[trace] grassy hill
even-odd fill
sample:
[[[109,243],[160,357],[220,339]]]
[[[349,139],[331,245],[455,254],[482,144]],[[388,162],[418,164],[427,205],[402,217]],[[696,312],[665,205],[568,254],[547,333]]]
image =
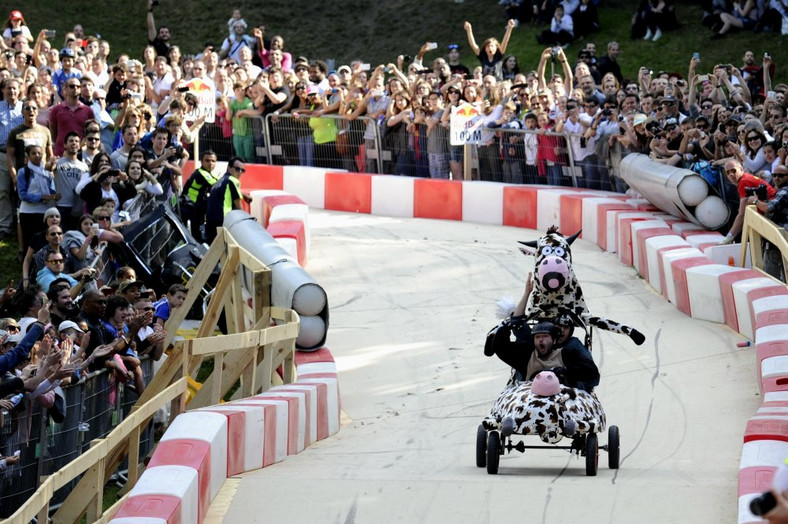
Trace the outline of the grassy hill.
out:
[[[465,19],[472,22],[478,43],[491,36],[502,39],[505,27],[505,13],[496,0],[467,0],[457,4],[455,0],[389,1],[341,0],[319,3],[303,0],[236,1],[231,3],[218,0],[162,0],[155,12],[157,25],[169,25],[174,34],[173,41],[187,54],[199,52],[209,40],[219,46],[227,32],[226,22],[233,8],[238,7],[249,24],[265,24],[268,36],[283,34],[288,52],[313,58],[334,59],[338,65],[357,58],[373,64],[391,62],[400,54],[414,55],[423,42],[436,40],[443,51],[449,43],[459,43],[463,52],[463,62],[473,68],[477,61],[470,55],[462,26]],[[625,76],[634,76],[641,65],[657,70],[675,71],[685,74],[692,52],[701,53],[702,68],[718,63],[740,64],[744,49],[751,49],[758,56],[770,52],[777,66],[776,81],[785,81],[788,56],[785,37],[769,34],[738,33],[721,40],[710,40],[711,32],[700,24],[701,10],[695,5],[677,5],[682,28],[665,34],[659,43],[629,40],[629,28],[635,2],[603,1],[600,11],[602,31],[592,36],[600,55],[604,54],[606,42],[616,39],[621,45],[620,63]],[[34,0],[18,3],[35,35],[42,28],[57,29],[56,45],[62,45],[63,35],[79,22],[88,34],[99,34],[111,43],[113,58],[123,51],[138,59],[147,42],[146,21],[147,1],[72,0],[64,11],[64,5],[51,0]],[[515,29],[508,50],[517,56],[522,69],[535,69],[542,47],[536,43],[535,35],[541,28],[525,25]],[[20,276],[15,242],[0,242],[0,283]],[[584,44],[578,41],[566,51],[573,58]]]
[[[393,61],[399,53],[414,55],[423,42],[436,41],[442,51],[449,42],[463,45],[465,64],[475,65],[475,58],[469,55],[462,25],[465,20],[471,21],[479,43],[490,35],[502,39],[505,26],[504,12],[496,0],[468,0],[458,4],[454,0],[391,1],[340,0],[320,3],[302,0],[235,1],[230,3],[217,0],[161,0],[161,5],[155,9],[156,23],[168,25],[174,33],[173,41],[187,54],[199,52],[209,40],[219,45],[227,32],[226,22],[235,6],[239,8],[248,23],[266,25],[268,36],[283,34],[288,52],[313,58],[335,59],[338,64],[360,59],[375,64]],[[759,56],[768,50],[778,66],[778,78],[784,79],[786,73],[780,66],[788,60],[785,38],[777,35],[742,33],[721,40],[711,41],[711,32],[700,24],[700,9],[695,5],[678,5],[677,9],[683,25],[680,30],[668,33],[657,43],[629,40],[629,28],[635,2],[603,1],[600,10],[602,32],[592,36],[598,47],[598,55],[604,54],[606,41],[617,40],[622,44],[621,62],[625,75],[634,75],[641,64],[652,69],[685,72],[692,52],[700,52],[704,66],[719,63],[739,63],[745,47],[749,47]],[[47,0],[36,0],[23,3],[22,10],[31,27],[36,31],[44,27],[58,30],[58,43],[62,45],[62,36],[77,22],[82,24],[87,34],[99,33],[112,44],[113,56],[123,51],[138,59],[146,42],[146,1],[121,2],[75,0],[69,3],[69,14],[64,14],[60,4]],[[514,31],[509,48],[527,68],[535,67],[541,49],[533,36],[540,28],[525,24]],[[569,56],[575,56],[582,43],[574,43],[568,51]]]

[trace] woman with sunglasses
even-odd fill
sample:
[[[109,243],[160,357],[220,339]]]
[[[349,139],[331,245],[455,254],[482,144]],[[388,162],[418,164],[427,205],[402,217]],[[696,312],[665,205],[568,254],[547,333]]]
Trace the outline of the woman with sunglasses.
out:
[[[295,85],[294,94],[286,104],[280,109],[280,113],[290,113],[293,115],[288,124],[292,130],[296,144],[298,157],[294,163],[301,166],[314,166],[314,144],[313,135],[306,119],[302,119],[298,115],[311,113],[312,108],[307,95],[307,84],[302,81],[298,81]]]
[[[444,110],[441,116],[441,120],[440,125],[446,128],[450,128],[451,107],[458,107],[462,102],[460,90],[457,85],[451,83],[445,91]],[[463,180],[463,146],[457,146],[449,145],[449,166],[452,180]],[[459,82],[460,87],[462,82]]]
[[[764,155],[763,147],[768,141],[762,131],[757,128],[744,125],[744,145],[742,163],[745,172],[755,174],[768,167],[768,163]]]

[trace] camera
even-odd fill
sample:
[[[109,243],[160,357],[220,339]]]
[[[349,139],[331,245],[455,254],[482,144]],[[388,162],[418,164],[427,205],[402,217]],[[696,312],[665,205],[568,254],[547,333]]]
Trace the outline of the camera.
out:
[[[56,36],[56,31],[54,30],[45,30],[44,33],[44,37],[49,40],[54,39]]]
[[[767,187],[765,184],[761,184],[756,187],[746,187],[745,192],[746,196],[756,196],[760,201],[764,201],[768,200],[768,194]]]
[[[767,52],[765,52],[763,56],[764,59],[766,60],[770,60],[771,58],[770,54]]]
[[[602,115],[605,117],[609,117],[612,115],[613,111],[611,108],[606,108],[602,111]]]
[[[764,492],[759,496],[750,501],[750,511],[757,516],[762,516],[770,512],[776,505],[776,500],[771,492]]]
[[[555,60],[560,54],[561,50],[562,49],[558,46],[556,46],[551,48],[551,59]]]

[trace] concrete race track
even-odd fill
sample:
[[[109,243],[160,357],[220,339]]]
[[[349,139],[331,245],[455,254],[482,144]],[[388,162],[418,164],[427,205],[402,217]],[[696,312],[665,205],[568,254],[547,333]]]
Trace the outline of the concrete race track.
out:
[[[648,337],[640,348],[624,336],[595,330],[593,353],[603,379],[597,393],[606,411],[608,423],[620,426],[622,467],[617,471],[607,469],[607,454],[600,450],[598,477],[585,477],[584,460],[561,450],[530,450],[503,455],[498,476],[474,466],[476,427],[492,406],[510,374],[504,363],[481,353],[485,334],[495,323],[495,301],[504,296],[519,298],[534,258],[520,255],[515,241],[535,239],[541,232],[456,222],[388,218],[310,210],[312,240],[308,270],[326,289],[331,307],[328,345],[337,360],[344,417],[341,432],[278,464],[243,476],[225,517],[224,522],[371,523],[500,523],[504,522],[553,523],[718,523],[735,521],[737,513],[737,476],[745,423],[761,403],[757,392],[754,349],[735,346],[741,337],[722,325],[694,320],[682,314],[612,255],[581,239],[573,245],[575,269],[592,313],[634,326]],[[600,446],[607,442],[607,432],[600,435]]]

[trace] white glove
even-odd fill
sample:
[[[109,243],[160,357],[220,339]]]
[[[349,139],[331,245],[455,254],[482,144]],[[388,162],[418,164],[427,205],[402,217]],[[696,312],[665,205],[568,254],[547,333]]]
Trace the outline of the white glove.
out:
[[[733,243],[734,239],[734,237],[729,234],[728,234],[718,243],[721,245],[728,245]]]

